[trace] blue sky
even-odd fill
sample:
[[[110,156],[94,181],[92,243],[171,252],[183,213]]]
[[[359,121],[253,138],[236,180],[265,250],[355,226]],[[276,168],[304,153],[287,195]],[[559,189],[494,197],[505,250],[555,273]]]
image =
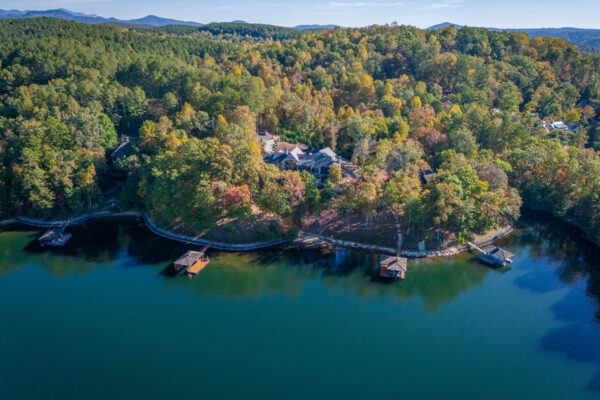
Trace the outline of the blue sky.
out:
[[[201,22],[241,20],[252,22],[292,26],[300,24],[335,24],[345,26],[360,26],[396,22],[403,24],[425,27],[446,21],[473,26],[509,28],[563,27],[600,28],[600,0],[382,0],[335,0],[327,1],[305,0],[138,0],[56,0],[52,1],[30,0],[0,0],[0,9],[42,10],[56,8],[66,8],[74,11],[97,14],[101,16],[125,19],[137,18],[150,14],[171,18]]]

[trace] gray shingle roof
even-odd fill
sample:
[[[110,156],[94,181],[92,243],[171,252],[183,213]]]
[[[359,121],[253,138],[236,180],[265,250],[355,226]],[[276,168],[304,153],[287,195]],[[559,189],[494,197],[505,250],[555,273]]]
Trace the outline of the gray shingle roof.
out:
[[[406,272],[407,266],[407,259],[403,257],[387,257],[383,259],[382,259],[380,263],[382,265],[388,265],[387,269],[389,270],[396,271],[402,271]]]
[[[339,157],[330,148],[326,148],[315,153],[309,154],[304,154],[299,148],[295,148],[292,152],[287,152],[279,151],[268,155],[264,158],[266,162],[273,163],[281,163],[288,159],[295,161],[299,168],[317,168],[328,167],[335,163]]]
[[[489,254],[504,260],[506,260],[510,259],[514,257],[514,254],[495,246],[488,246],[482,249]]]
[[[187,267],[185,268],[190,267],[196,263],[201,257],[202,259],[203,254],[202,252],[192,251],[187,251],[187,252],[173,263],[176,265]]]

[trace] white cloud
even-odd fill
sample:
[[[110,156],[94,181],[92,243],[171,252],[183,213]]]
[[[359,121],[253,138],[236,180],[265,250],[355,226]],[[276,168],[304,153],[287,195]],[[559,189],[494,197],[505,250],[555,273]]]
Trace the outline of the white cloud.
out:
[[[458,8],[463,6],[464,2],[463,0],[443,0],[443,1],[426,5],[422,9],[428,10],[441,9],[454,8]]]
[[[397,2],[331,2],[327,3],[327,6],[335,8],[341,8],[362,7],[394,7],[410,5],[415,4],[414,2],[404,2],[401,1]]]

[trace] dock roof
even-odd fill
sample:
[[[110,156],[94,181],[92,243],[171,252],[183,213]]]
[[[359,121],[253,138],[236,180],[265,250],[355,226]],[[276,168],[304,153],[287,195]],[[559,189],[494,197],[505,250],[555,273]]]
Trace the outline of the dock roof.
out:
[[[487,254],[492,255],[501,259],[506,260],[512,259],[514,256],[514,254],[507,251],[501,248],[494,246],[488,246],[482,249],[487,253]]]
[[[394,257],[390,256],[382,259],[380,263],[382,265],[387,265],[387,269],[393,271],[402,271],[406,272],[407,266],[407,258],[401,257]]]
[[[44,241],[53,240],[62,233],[60,231],[59,229],[51,229],[49,230],[48,230],[41,236],[39,238],[40,241]]]
[[[187,252],[173,263],[177,265],[185,267],[190,267],[196,263],[199,259],[203,257],[204,253],[203,252],[191,251],[187,251]]]

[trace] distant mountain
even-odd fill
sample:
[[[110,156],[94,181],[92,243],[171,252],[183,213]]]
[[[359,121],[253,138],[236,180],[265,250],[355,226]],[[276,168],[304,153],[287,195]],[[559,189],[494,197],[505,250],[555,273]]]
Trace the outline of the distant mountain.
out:
[[[0,19],[20,19],[25,18],[48,17],[74,21],[93,24],[112,23],[121,23],[135,25],[161,26],[176,25],[202,26],[204,24],[190,21],[181,21],[173,19],[164,18],[152,15],[137,19],[127,20],[122,20],[114,18],[106,18],[95,15],[90,15],[71,11],[64,9],[53,9],[55,10],[35,11],[0,10]]]
[[[0,17],[7,15],[21,15],[25,13],[24,11],[14,10],[0,10]]]
[[[526,33],[531,37],[543,37],[548,36],[556,38],[561,38],[574,43],[589,46],[600,47],[600,29],[585,29],[565,27],[566,28],[551,28],[529,29],[510,29],[506,31],[517,31]]]
[[[337,27],[337,25],[322,25],[315,24],[311,25],[298,25],[294,27],[297,29],[305,30],[324,29],[332,29]]]
[[[203,26],[203,24],[195,22],[189,21],[181,21],[173,19],[169,19],[156,16],[152,15],[147,16],[139,19],[128,20],[124,21],[119,21],[121,22],[138,25],[162,26],[173,25]]]
[[[164,18],[152,15],[137,19],[125,20],[114,18],[107,18],[92,14],[86,14],[72,11],[62,8],[50,10],[39,11],[29,10],[0,10],[0,19],[20,19],[25,18],[48,17],[93,24],[118,24],[163,27],[171,25],[198,27],[211,26],[209,30],[216,34],[221,33],[239,34],[259,37],[268,36],[284,39],[299,36],[293,30],[309,30],[332,29],[337,25],[320,25],[316,24],[300,25],[293,28],[289,28],[260,24],[250,24],[244,21],[238,20],[231,23],[213,23],[206,25],[196,22]],[[483,28],[495,31],[523,32],[532,37],[547,37],[561,38],[581,46],[581,50],[585,52],[600,52],[600,29],[584,29],[566,27],[560,28],[511,29]],[[459,29],[463,26],[449,22],[443,23],[431,26],[427,30],[441,29],[449,26],[453,26]],[[245,29],[240,27],[246,25]]]
[[[463,26],[452,23],[448,22],[444,22],[439,24],[431,26],[428,28],[425,29],[430,30],[434,30],[447,27],[449,26],[453,26],[459,29]]]

